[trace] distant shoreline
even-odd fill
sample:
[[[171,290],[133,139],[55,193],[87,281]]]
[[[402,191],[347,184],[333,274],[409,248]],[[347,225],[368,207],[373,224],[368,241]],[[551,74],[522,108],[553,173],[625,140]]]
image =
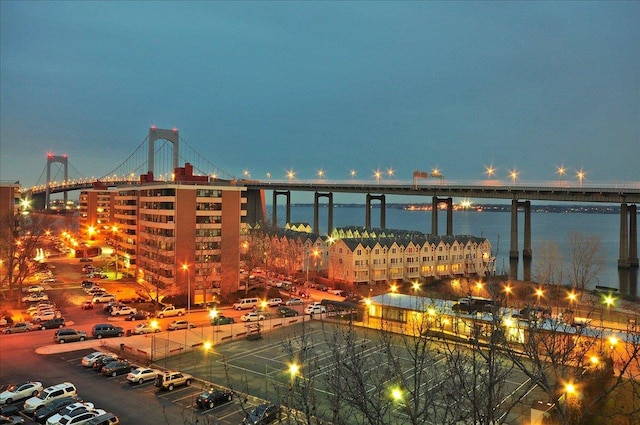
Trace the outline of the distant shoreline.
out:
[[[620,214],[620,207],[616,205],[577,205],[532,205],[531,213],[573,213],[596,214]],[[474,204],[466,207],[460,204],[453,204],[454,211],[485,212],[511,212],[511,204]],[[432,207],[431,203],[395,203],[386,205],[387,209],[400,209],[411,212],[413,211],[420,212],[431,211]],[[335,208],[364,208],[365,204],[337,203],[332,206]],[[314,203],[298,203],[290,205],[292,207],[313,207]],[[319,204],[319,208],[328,208],[328,204]],[[380,204],[375,203],[370,207],[374,208],[380,208]]]

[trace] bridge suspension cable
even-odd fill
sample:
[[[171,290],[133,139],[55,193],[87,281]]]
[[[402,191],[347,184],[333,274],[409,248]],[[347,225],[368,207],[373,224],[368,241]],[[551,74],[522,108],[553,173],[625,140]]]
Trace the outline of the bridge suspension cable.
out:
[[[198,152],[182,137],[180,137],[181,144],[185,145],[189,149],[189,153],[195,155],[195,160],[187,160],[186,156],[180,155],[180,158],[187,162],[191,163],[196,171],[204,175],[215,176],[216,178],[229,179],[235,179],[234,175],[218,167],[205,158]]]

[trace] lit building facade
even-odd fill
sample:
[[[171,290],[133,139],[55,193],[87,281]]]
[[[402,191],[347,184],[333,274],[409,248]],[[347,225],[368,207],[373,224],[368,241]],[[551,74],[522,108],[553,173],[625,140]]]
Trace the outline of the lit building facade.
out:
[[[348,227],[335,229],[330,238],[331,243],[328,249],[328,269],[330,278],[350,284],[373,284],[387,281],[453,277],[467,275],[486,276],[493,273],[495,260],[491,254],[491,246],[488,239],[466,235],[448,236],[427,235],[419,232],[400,230],[388,230]]]
[[[140,185],[117,189],[114,193],[113,202],[112,226],[116,253],[119,269],[134,276],[154,292],[163,295],[189,294],[193,304],[211,301],[213,290],[223,296],[237,292],[239,282],[241,237],[245,226],[246,206],[245,189],[230,182],[211,183],[205,178],[189,178],[191,170],[187,165],[187,175],[174,182],[143,181]]]

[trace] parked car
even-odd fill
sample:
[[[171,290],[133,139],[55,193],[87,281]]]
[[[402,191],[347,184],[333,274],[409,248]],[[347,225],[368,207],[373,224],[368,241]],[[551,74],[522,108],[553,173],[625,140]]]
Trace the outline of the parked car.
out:
[[[33,293],[42,292],[46,289],[40,285],[31,285],[23,289],[23,292],[29,293]]]
[[[137,309],[127,306],[122,306],[118,308],[112,308],[111,311],[111,315],[114,316],[120,316],[131,315],[137,313]]]
[[[155,386],[163,390],[172,391],[175,387],[182,386],[190,386],[193,379],[191,375],[185,373],[174,371],[168,371],[164,373],[157,376],[154,382]]]
[[[123,327],[117,327],[113,325],[109,324],[95,324],[92,329],[92,337],[100,339],[104,337],[119,337],[123,336],[124,332]]]
[[[134,328],[133,333],[137,335],[144,334],[159,332],[162,331],[160,327],[156,325],[156,326],[149,322],[145,322],[139,324]]]
[[[112,376],[114,377],[118,375],[124,374],[128,374],[132,370],[132,366],[129,362],[123,361],[115,361],[104,365],[101,370],[101,373],[106,376]]]
[[[278,309],[278,315],[281,317],[292,317],[297,316],[299,315],[298,311],[288,307],[283,306]]]
[[[81,363],[84,367],[93,367],[94,364],[97,359],[102,356],[106,355],[106,353],[98,351],[86,355],[82,360]]]
[[[102,371],[103,366],[104,366],[112,362],[117,361],[119,360],[117,356],[113,354],[108,354],[101,356],[97,359],[93,365],[93,370],[98,372]]]
[[[55,400],[65,397],[75,397],[77,394],[77,389],[71,382],[64,382],[59,384],[45,388],[38,396],[34,396],[26,400],[23,405],[24,411],[28,414],[30,414],[40,407],[49,405]]]
[[[62,410],[67,406],[78,401],[73,397],[64,397],[53,401],[49,406],[44,406],[36,410],[33,414],[33,418],[36,422],[41,423],[45,423],[48,418],[54,415]]]
[[[287,300],[285,304],[289,306],[294,305],[303,305],[304,303],[303,299],[298,297],[292,297],[288,300]]]
[[[167,328],[168,332],[169,331],[184,329],[189,329],[194,328],[197,326],[196,325],[186,320],[175,320],[170,323]]]
[[[44,311],[38,312],[32,316],[32,318],[33,322],[38,323],[49,320],[61,317],[61,313],[58,311],[50,310],[46,310]]]
[[[29,381],[21,383],[9,385],[0,395],[0,405],[13,403],[15,401],[21,400],[29,397],[36,396],[43,390],[43,386],[41,382],[33,381]]]
[[[0,425],[9,425],[20,424],[24,424],[24,418],[21,417],[17,415],[12,415],[8,416],[4,415],[0,415]]]
[[[282,303],[283,305],[283,300],[280,298],[271,298],[266,301],[266,302],[269,307],[279,307]]]
[[[234,318],[221,315],[215,317],[211,319],[211,324],[214,325],[222,325],[235,323],[235,322]]]
[[[49,298],[47,294],[43,292],[33,292],[35,293],[31,293],[26,296],[22,297],[22,302],[37,302],[42,301],[49,300]]]
[[[64,407],[58,412],[47,419],[46,422],[47,425],[54,425],[60,423],[61,419],[65,416],[76,416],[81,413],[86,412],[93,409],[94,407],[93,403],[88,402],[86,403],[77,401]]]
[[[105,293],[101,293],[103,294],[95,295],[92,300],[93,304],[100,303],[107,303],[115,300],[115,296],[111,294]]]
[[[304,313],[308,315],[326,313],[326,307],[322,305],[315,303],[310,305],[309,305],[304,309]]]
[[[71,414],[63,416],[55,425],[85,425],[94,418],[107,413],[105,410],[99,409],[91,409],[93,410],[79,411],[75,412]]]
[[[57,280],[54,278],[47,278],[40,281],[44,284],[53,284],[57,283]]]
[[[86,332],[68,328],[66,329],[61,329],[55,332],[54,341],[61,344],[68,342],[83,341],[87,338]]]
[[[265,320],[265,316],[256,312],[251,312],[245,314],[241,316],[241,320],[244,322],[257,321],[261,320]]]
[[[151,315],[147,312],[139,310],[134,313],[129,314],[125,319],[125,320],[129,321],[144,320],[148,319]]]
[[[127,380],[131,383],[141,384],[147,381],[154,381],[157,375],[161,373],[159,370],[145,367],[138,367],[128,373]]]
[[[48,320],[42,321],[39,326],[41,330],[59,328],[63,328],[65,325],[65,319],[62,317],[56,317],[58,318],[53,318]]]
[[[32,323],[28,322],[17,322],[3,330],[4,334],[21,333],[30,331],[33,327]]]
[[[272,403],[263,403],[254,408],[251,412],[247,413],[241,425],[264,425],[269,424],[280,418],[281,415],[280,410],[280,406]]]
[[[219,406],[231,402],[233,399],[233,391],[229,390],[217,390],[212,389],[201,392],[198,396],[196,400],[196,404],[201,408],[205,408],[212,409],[217,406]]]

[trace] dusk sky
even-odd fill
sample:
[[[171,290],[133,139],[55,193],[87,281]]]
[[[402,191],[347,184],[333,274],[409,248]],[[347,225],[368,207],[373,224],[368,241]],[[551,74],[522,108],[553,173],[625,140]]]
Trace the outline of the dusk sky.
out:
[[[254,179],[283,179],[291,168],[299,179],[316,179],[321,168],[328,180],[348,180],[350,169],[357,172],[356,179],[371,180],[375,170],[394,170],[393,179],[410,181],[413,170],[440,169],[448,181],[486,180],[485,168],[493,165],[496,178],[509,181],[508,171],[516,169],[522,182],[558,181],[557,167],[566,167],[565,180],[576,181],[576,171],[585,171],[584,185],[640,182],[640,1],[524,2],[62,2],[0,1],[0,181],[19,181],[24,186],[43,183],[47,152],[69,155],[73,176],[103,176],[127,159],[146,138],[150,127],[177,128],[185,142],[211,163],[239,178],[246,169]]]

